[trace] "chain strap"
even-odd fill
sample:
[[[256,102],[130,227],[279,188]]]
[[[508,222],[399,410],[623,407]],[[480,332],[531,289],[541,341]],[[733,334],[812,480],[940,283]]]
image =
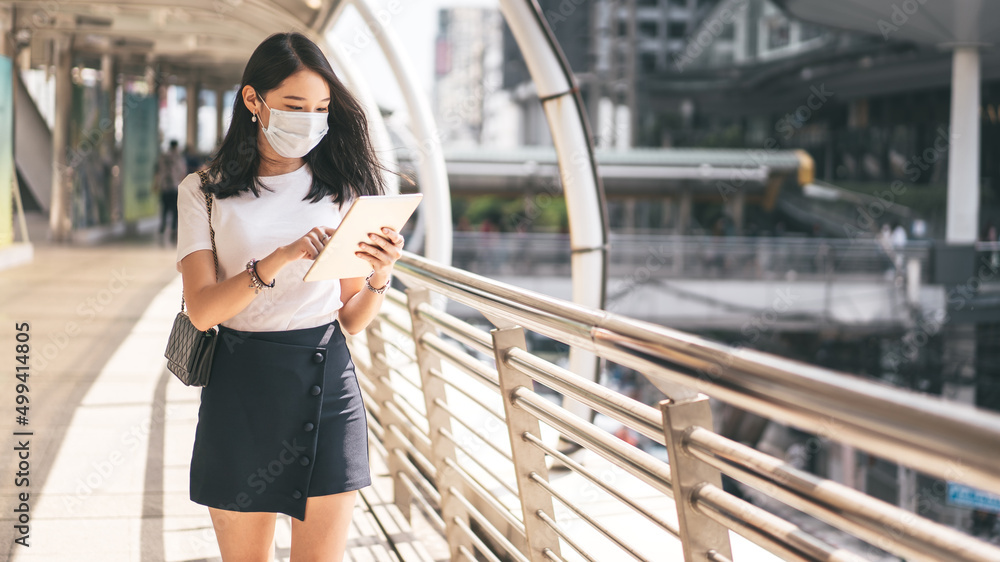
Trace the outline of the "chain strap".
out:
[[[212,206],[213,198],[211,194],[206,192],[205,195],[208,217],[214,262],[215,264],[216,282],[218,282],[219,274],[219,266],[215,241],[214,229],[211,218],[212,214]],[[206,172],[202,170],[197,172],[201,180],[202,188],[207,182],[207,176]],[[185,302],[182,290],[181,312],[185,311]]]

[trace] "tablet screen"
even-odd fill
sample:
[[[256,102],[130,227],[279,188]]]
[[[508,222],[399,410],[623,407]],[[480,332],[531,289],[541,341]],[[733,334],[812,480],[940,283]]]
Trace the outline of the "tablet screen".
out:
[[[330,280],[357,277],[365,277],[373,270],[370,263],[355,255],[359,242],[369,242],[368,233],[381,233],[381,228],[390,227],[398,232],[405,224],[415,210],[424,195],[419,193],[397,195],[361,196],[356,198],[344,216],[336,230],[303,278],[304,281]]]

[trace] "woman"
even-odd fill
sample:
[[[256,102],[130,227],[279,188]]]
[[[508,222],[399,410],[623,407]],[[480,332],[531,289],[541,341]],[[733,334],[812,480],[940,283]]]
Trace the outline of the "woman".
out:
[[[292,515],[291,560],[341,561],[357,489],[370,485],[366,417],[344,333],[356,334],[365,328],[380,309],[393,265],[402,253],[403,237],[392,229],[370,234],[370,243],[361,244],[356,254],[373,265],[370,277],[304,283],[303,277],[355,196],[384,194],[383,169],[371,147],[364,110],[336,76],[318,46],[299,33],[274,34],[259,45],[246,65],[229,129],[203,180],[191,173],[179,185],[178,263],[191,322],[202,331],[219,324],[219,338],[208,386],[203,387],[190,470],[190,499],[208,507],[224,561],[272,561],[276,512]],[[210,228],[214,230],[219,270],[216,280]],[[213,194],[211,218],[206,207],[205,193]]]

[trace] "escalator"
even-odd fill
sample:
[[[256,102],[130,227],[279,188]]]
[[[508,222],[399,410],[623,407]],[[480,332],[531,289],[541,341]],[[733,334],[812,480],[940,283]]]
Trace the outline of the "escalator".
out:
[[[44,214],[49,213],[52,187],[52,132],[19,74],[14,72],[14,91],[15,167],[24,205],[26,211],[39,211]]]

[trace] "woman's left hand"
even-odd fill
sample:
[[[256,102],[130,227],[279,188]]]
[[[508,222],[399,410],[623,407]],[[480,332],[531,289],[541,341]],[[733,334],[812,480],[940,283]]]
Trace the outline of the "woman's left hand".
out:
[[[386,227],[379,233],[369,233],[369,241],[360,243],[356,255],[369,262],[372,266],[375,272],[371,282],[373,286],[378,287],[383,286],[388,281],[394,264],[401,255],[404,242],[403,236],[393,229]]]

